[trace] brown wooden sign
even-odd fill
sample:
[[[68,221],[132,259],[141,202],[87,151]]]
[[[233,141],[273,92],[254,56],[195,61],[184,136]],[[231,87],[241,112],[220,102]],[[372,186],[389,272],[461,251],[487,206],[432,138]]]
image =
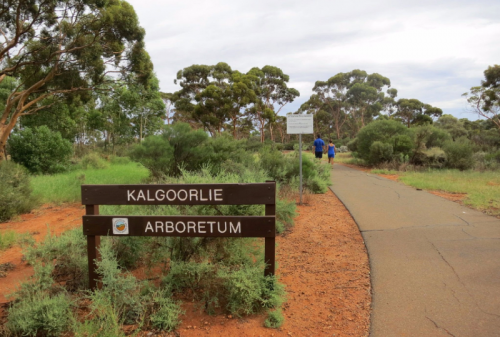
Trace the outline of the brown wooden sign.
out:
[[[86,214],[83,218],[83,234],[87,235],[89,268],[89,284],[91,289],[95,289],[98,285],[98,276],[96,272],[96,261],[99,257],[100,236],[106,235],[113,236],[167,236],[190,237],[265,237],[265,260],[266,264],[265,275],[273,275],[275,271],[275,200],[276,188],[274,180],[265,183],[245,184],[176,184],[152,185],[82,185],[82,204],[86,205]],[[128,216],[124,215],[104,216],[99,216],[99,205],[240,205],[265,204],[265,216]]]
[[[109,216],[89,215],[83,217],[83,230],[86,235],[117,236],[167,236],[190,237],[275,237],[275,216]]]
[[[275,184],[265,183],[255,183],[251,184],[188,184],[138,185],[82,185],[82,204],[87,205],[204,205],[245,205],[274,203],[275,197]]]

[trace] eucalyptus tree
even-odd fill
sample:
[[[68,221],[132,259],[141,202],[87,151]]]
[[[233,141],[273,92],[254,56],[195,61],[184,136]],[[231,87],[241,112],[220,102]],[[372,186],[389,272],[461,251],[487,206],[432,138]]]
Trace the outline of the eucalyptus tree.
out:
[[[403,123],[407,125],[408,129],[412,124],[422,124],[427,121],[432,123],[432,117],[439,117],[443,113],[441,109],[422,102],[417,99],[403,99],[398,100],[395,105],[396,109],[394,116],[402,120]]]
[[[482,82],[481,86],[472,87],[469,92],[463,94],[466,98],[473,112],[477,113],[479,116],[489,120],[500,130],[500,65],[496,65],[490,66],[484,72],[485,78]]]
[[[321,110],[325,111],[331,116],[336,133],[337,139],[341,139],[341,131],[344,124],[347,120],[346,108],[347,106],[347,91],[349,87],[349,73],[339,73],[329,78],[327,81],[316,81],[312,91],[316,92],[310,98],[310,99],[301,106],[301,110],[307,110],[311,113],[315,113]]]
[[[182,87],[179,91],[173,94],[172,98],[175,102],[176,113],[184,119],[191,118],[202,126],[213,135],[220,134],[226,127],[226,123],[229,123],[233,133],[233,137],[237,139],[237,130],[238,122],[247,106],[257,100],[254,90],[254,77],[232,70],[228,64],[221,62],[213,66],[201,65],[193,65],[178,72],[176,82]]]
[[[254,67],[246,74],[255,77],[253,89],[257,96],[257,100],[249,110],[248,108],[248,113],[252,115],[258,123],[261,134],[261,141],[264,142],[265,134],[264,130],[267,121],[269,129],[271,140],[274,140],[273,127],[275,124],[279,113],[286,104],[293,102],[296,97],[300,96],[299,91],[293,88],[288,88],[287,84],[289,81],[289,75],[284,74],[280,68],[267,65],[261,69]]]
[[[146,136],[154,134],[160,130],[163,124],[163,120],[165,116],[165,105],[161,97],[159,90],[159,82],[156,76],[152,76],[147,85],[136,83],[128,85],[122,95],[124,103],[122,107],[126,112],[131,122],[132,127],[140,143]]]
[[[377,116],[384,107],[383,102],[384,104],[385,95],[383,91],[385,87],[390,88],[391,83],[389,79],[377,73],[369,74],[365,71],[357,69],[349,72],[349,88],[346,94],[348,100],[354,108],[350,111],[352,116],[351,120],[351,127],[355,133],[362,127],[374,119],[373,117]]]
[[[144,47],[144,30],[140,27],[136,13],[131,5],[121,0],[98,1],[86,0],[5,0],[0,3],[0,20],[1,24],[0,45],[0,83],[9,76],[17,80],[18,84],[9,94],[4,108],[0,115],[0,160],[5,159],[5,144],[18,119],[23,115],[34,114],[57,101],[77,93],[84,98],[84,91],[89,92],[107,81],[107,74],[114,73],[116,78],[131,72],[135,74],[134,80],[146,84],[151,76],[153,67],[149,57]],[[47,101],[50,96],[53,100]]]

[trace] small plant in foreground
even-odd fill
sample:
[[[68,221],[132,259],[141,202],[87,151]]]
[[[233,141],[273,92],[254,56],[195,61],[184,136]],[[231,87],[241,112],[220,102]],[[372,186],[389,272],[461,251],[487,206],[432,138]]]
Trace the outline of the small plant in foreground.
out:
[[[284,318],[281,309],[277,309],[273,311],[268,311],[268,318],[264,321],[264,326],[268,328],[276,328],[274,329],[280,328],[284,321]]]
[[[0,250],[3,250],[12,247],[16,242],[17,241],[16,234],[14,231],[6,231],[4,232],[0,232]]]
[[[30,183],[30,179],[26,169],[21,166],[10,161],[1,161],[0,166],[0,222],[8,220],[18,214],[29,212],[36,204],[36,199],[31,196],[32,190]]]

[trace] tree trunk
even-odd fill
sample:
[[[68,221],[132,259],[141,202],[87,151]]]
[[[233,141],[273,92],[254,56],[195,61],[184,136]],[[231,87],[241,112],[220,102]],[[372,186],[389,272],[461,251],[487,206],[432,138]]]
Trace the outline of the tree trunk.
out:
[[[4,160],[6,160],[6,146],[8,138],[10,134],[11,129],[8,128],[8,125],[0,125],[0,162]]]

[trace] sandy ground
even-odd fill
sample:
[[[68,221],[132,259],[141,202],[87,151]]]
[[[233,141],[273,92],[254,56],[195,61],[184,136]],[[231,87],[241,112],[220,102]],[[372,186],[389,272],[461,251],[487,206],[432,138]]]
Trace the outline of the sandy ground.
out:
[[[282,283],[286,284],[287,300],[283,306],[284,324],[280,329],[269,329],[262,327],[266,315],[256,315],[239,318],[226,315],[208,316],[192,303],[184,303],[183,308],[187,313],[181,317],[183,323],[174,333],[144,332],[141,336],[336,336],[367,336],[369,329],[370,306],[371,302],[369,264],[363,240],[356,225],[345,208],[332,192],[321,195],[308,195],[305,199],[306,205],[298,206],[298,215],[295,226],[277,239],[277,250],[278,274]],[[38,240],[46,236],[48,223],[52,233],[58,234],[64,231],[81,225],[81,217],[84,211],[80,204],[62,207],[53,207],[47,206],[31,214],[21,216],[20,220],[0,224],[0,231],[13,230],[22,233],[32,233]],[[32,275],[32,268],[21,261],[22,255],[19,247],[14,247],[1,252],[0,263],[13,262],[16,268],[9,272],[5,278],[0,278],[0,303],[5,303],[9,300],[4,296],[18,286],[21,281]]]

